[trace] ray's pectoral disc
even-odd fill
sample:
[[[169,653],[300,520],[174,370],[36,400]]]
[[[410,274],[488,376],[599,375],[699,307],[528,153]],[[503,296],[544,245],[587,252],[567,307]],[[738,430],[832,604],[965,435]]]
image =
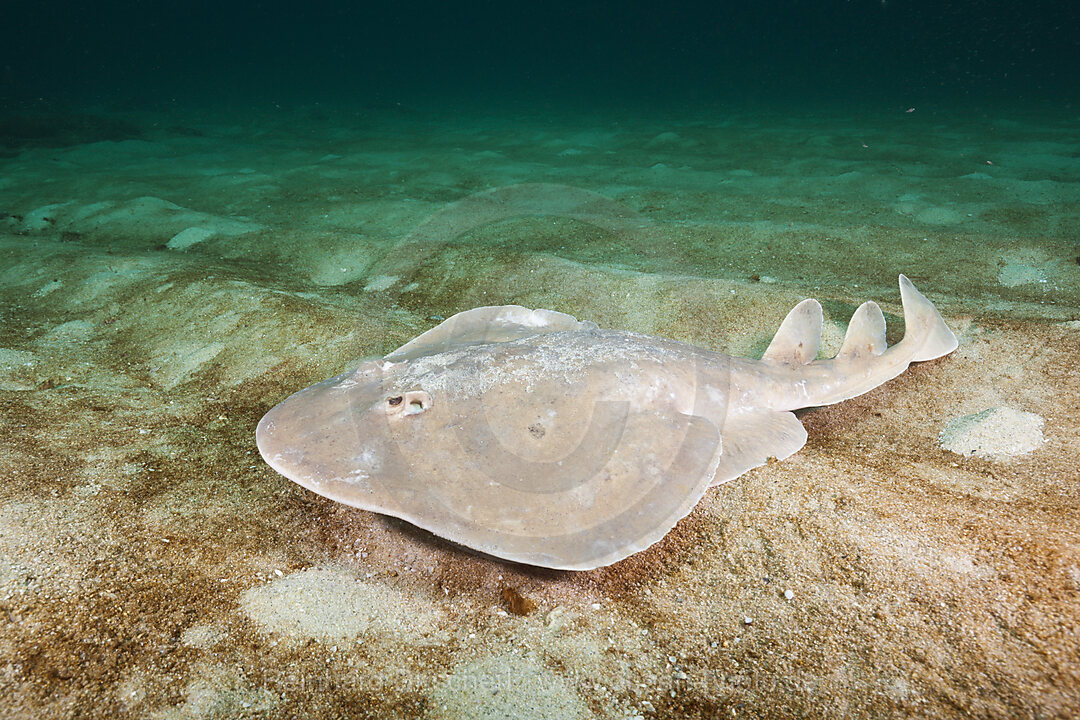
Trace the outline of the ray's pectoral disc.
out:
[[[268,413],[257,433],[260,450],[273,467],[309,489],[347,504],[400,517],[450,540],[498,557],[549,567],[583,569],[608,564],[653,544],[694,507],[707,488],[720,452],[720,432],[710,420],[680,412],[670,402],[644,406],[640,401],[641,386],[655,383],[649,377],[632,382],[610,365],[624,362],[616,354],[591,366],[574,345],[604,346],[597,338],[571,335],[540,342],[517,339],[465,347],[437,346],[439,351],[405,360],[366,363],[358,369],[299,392]],[[643,365],[658,371],[660,357]]]
[[[398,425],[390,428],[412,488],[423,488],[405,500],[395,486],[384,488],[401,502],[402,515],[444,537],[501,557],[552,567],[575,567],[631,553],[651,545],[692,508],[704,492],[719,448],[719,432],[710,421],[686,415],[634,412],[629,401],[600,401],[582,406],[580,399],[548,396],[540,415],[517,402],[474,401],[461,403],[451,411],[448,425],[436,429],[442,441],[431,446],[429,430]]]

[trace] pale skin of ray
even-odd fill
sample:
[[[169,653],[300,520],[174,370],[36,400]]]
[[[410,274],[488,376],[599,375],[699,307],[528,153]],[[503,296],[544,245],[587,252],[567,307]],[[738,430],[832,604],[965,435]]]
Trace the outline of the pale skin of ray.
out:
[[[761,360],[737,358],[667,339],[601,328],[558,312],[511,306],[483,307],[457,314],[385,357],[296,393],[269,412],[258,425],[257,440],[262,455],[273,468],[308,489],[345,504],[399,517],[449,540],[500,558],[549,568],[585,570],[611,564],[653,545],[696,505],[706,491],[772,459],[783,460],[803,447],[807,434],[791,410],[840,402],[873,389],[902,373],[912,363],[948,355],[958,342],[930,301],[900,276],[906,331],[899,344],[886,349],[884,318],[877,304],[865,302],[852,317],[842,348],[835,358],[817,360],[823,312],[816,300],[804,300],[789,313]]]

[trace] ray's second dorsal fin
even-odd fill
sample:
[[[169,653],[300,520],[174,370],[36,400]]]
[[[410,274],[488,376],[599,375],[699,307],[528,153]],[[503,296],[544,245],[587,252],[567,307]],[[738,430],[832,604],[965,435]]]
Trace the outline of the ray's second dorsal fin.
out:
[[[851,317],[842,346],[837,356],[839,358],[851,358],[881,355],[886,349],[886,323],[880,307],[874,301],[869,301],[862,304]]]
[[[569,314],[543,309],[531,309],[515,305],[479,307],[455,314],[435,327],[423,333],[386,356],[386,360],[397,362],[439,353],[454,347],[492,343],[509,342],[533,335],[555,332],[595,329],[596,325],[591,322],[580,322]]]
[[[813,299],[807,299],[795,306],[788,314],[762,357],[763,360],[787,364],[805,364],[814,360],[818,354],[823,318],[822,308],[819,302]]]

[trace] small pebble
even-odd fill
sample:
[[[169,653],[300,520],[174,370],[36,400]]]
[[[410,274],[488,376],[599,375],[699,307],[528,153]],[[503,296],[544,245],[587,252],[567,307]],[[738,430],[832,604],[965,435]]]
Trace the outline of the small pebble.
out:
[[[788,589],[784,591],[784,597],[788,600],[792,600],[794,597],[794,593],[792,590]]]
[[[745,625],[750,625],[753,623],[753,619],[748,616],[743,618],[745,619],[743,620]]]

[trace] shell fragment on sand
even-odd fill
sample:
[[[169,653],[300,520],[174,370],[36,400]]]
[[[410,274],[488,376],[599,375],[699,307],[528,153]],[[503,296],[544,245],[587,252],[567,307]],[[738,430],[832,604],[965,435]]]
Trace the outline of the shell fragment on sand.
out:
[[[807,433],[791,410],[839,402],[865,392],[901,374],[910,364],[952,353],[958,342],[934,307],[904,276],[899,276],[907,332],[898,345],[886,348],[884,318],[876,303],[864,303],[852,317],[840,353],[832,359],[816,359],[822,323],[821,304],[807,299],[790,312],[761,360],[736,358],[659,337],[602,329],[562,313],[514,306],[481,307],[454,315],[386,356],[295,393],[264,416],[255,433],[261,454],[274,469],[308,489],[345,504],[398,517],[469,548],[507,560],[551,568],[585,570],[611,564],[656,543],[693,509],[706,491],[770,460],[782,460],[802,448]]]

